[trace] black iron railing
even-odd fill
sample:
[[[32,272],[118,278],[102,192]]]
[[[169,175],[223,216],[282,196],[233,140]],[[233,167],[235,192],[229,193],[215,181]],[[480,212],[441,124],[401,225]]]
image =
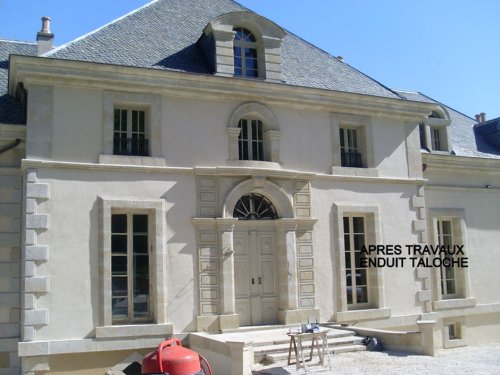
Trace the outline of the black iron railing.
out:
[[[351,167],[362,168],[362,157],[361,153],[354,151],[342,151],[341,154],[341,166],[346,167]]]
[[[133,138],[127,138],[115,137],[113,140],[113,154],[116,155],[146,156],[149,156],[149,145],[147,139]]]

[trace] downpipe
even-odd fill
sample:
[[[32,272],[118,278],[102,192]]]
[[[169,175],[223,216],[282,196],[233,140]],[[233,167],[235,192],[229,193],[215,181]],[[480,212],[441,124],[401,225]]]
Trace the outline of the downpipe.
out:
[[[10,150],[15,148],[21,143],[21,139],[16,139],[14,142],[8,145],[7,145],[0,149],[0,154],[4,153]]]

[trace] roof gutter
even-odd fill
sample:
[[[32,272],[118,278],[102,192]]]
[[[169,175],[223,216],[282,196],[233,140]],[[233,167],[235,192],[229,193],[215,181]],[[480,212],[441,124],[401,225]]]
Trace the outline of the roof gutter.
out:
[[[21,143],[21,139],[18,138],[12,143],[3,147],[4,148],[0,148],[0,154],[4,153],[10,150],[15,148]]]

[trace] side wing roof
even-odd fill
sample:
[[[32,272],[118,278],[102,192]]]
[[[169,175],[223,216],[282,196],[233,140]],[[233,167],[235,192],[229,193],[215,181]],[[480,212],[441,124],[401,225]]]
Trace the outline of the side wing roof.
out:
[[[9,124],[24,124],[24,110],[22,105],[8,94],[8,80],[9,58],[10,54],[29,55],[33,56],[37,54],[37,44],[33,43],[7,40],[0,40],[0,123]]]

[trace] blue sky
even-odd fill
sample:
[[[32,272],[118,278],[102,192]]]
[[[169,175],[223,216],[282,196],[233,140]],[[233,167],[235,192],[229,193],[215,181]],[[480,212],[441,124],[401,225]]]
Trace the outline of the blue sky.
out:
[[[500,0],[310,0],[239,0],[241,4],[272,20],[281,26],[335,56],[342,55],[347,63],[388,87],[419,91],[471,117],[484,110],[488,118],[500,117],[500,4]],[[0,0],[0,38],[33,41],[41,23],[40,18],[44,15],[51,16],[56,45],[60,45],[91,31],[149,2],[148,0],[91,0],[81,1],[55,0]]]

